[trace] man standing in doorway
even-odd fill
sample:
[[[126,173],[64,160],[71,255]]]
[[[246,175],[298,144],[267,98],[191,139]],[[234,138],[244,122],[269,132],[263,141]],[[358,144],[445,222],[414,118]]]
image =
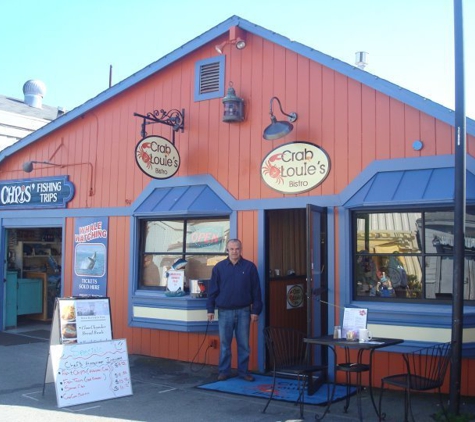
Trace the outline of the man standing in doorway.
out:
[[[213,321],[216,307],[219,312],[218,322],[219,326],[220,348],[219,370],[218,381],[227,380],[231,375],[231,345],[234,334],[236,338],[238,354],[238,376],[247,381],[254,381],[254,377],[248,372],[248,367],[250,351],[249,343],[250,321],[256,323],[262,310],[262,301],[259,276],[255,264],[242,257],[242,242],[237,239],[232,239],[227,242],[227,249],[228,257],[214,266],[208,288],[208,298],[207,303],[208,321]]]

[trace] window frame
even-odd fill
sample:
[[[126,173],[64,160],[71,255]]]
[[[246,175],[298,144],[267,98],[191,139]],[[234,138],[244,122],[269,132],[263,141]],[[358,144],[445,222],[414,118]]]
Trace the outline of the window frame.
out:
[[[350,229],[351,249],[350,269],[351,281],[351,300],[356,302],[399,303],[413,304],[417,303],[424,304],[437,304],[446,303],[452,300],[452,296],[429,298],[426,297],[427,284],[427,264],[421,267],[421,276],[420,281],[422,285],[422,293],[420,298],[399,297],[395,296],[387,297],[358,295],[358,278],[357,274],[358,258],[366,257],[371,257],[382,258],[391,256],[393,253],[385,252],[371,252],[366,255],[364,252],[358,251],[358,219],[365,215],[377,214],[412,213],[420,213],[422,222],[420,238],[418,241],[419,248],[419,252],[398,253],[396,257],[415,257],[420,263],[424,263],[434,258],[453,258],[453,252],[439,252],[435,253],[427,250],[427,236],[426,231],[429,227],[426,218],[427,214],[432,213],[445,212],[454,213],[454,208],[449,206],[429,207],[423,206],[405,208],[395,207],[390,209],[386,208],[356,209],[350,211],[351,219]],[[475,206],[471,206],[467,204],[467,213],[475,217]],[[475,248],[468,252],[466,248],[465,258],[469,257],[475,258]],[[464,299],[465,303],[471,305],[475,304],[475,299]]]
[[[165,257],[176,256],[175,262],[179,259],[186,259],[195,256],[223,257],[223,259],[227,257],[226,248],[226,243],[229,239],[232,222],[229,215],[219,215],[199,216],[192,215],[188,216],[151,216],[138,218],[137,242],[138,250],[135,256],[137,268],[135,283],[135,292],[157,291],[162,292],[166,290],[166,285],[152,286],[143,285],[143,267],[142,263],[146,255],[162,256]],[[187,252],[187,227],[190,221],[197,221],[201,222],[212,221],[218,221],[229,223],[224,229],[222,244],[223,242],[223,252],[218,252],[214,251],[208,252],[201,251]],[[181,251],[161,251],[161,252],[145,250],[146,237],[144,234],[148,222],[163,221],[169,222],[173,221],[183,223],[182,232],[182,247]],[[160,278],[164,277],[161,271]]]

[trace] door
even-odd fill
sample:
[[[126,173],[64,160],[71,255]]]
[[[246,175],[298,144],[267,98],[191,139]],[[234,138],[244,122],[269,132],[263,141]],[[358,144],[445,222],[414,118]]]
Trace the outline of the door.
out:
[[[266,214],[266,240],[267,262],[266,297],[266,325],[278,327],[290,327],[303,332],[308,335],[315,335],[325,332],[327,319],[324,313],[326,309],[320,301],[326,299],[326,273],[325,269],[326,255],[326,210],[309,204],[308,208],[275,210],[269,210]],[[317,323],[314,327],[312,321]]]
[[[307,336],[319,336],[327,334],[328,320],[328,316],[327,301],[328,297],[327,276],[327,238],[326,209],[309,204],[306,209],[307,225],[307,234],[306,238],[307,244],[307,289],[306,293],[307,297],[307,323],[306,328]]]

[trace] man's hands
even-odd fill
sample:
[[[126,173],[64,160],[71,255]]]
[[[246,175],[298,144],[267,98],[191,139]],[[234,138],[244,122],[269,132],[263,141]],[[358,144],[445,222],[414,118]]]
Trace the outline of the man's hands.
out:
[[[214,313],[208,313],[207,316],[208,321],[210,322],[214,320]]]

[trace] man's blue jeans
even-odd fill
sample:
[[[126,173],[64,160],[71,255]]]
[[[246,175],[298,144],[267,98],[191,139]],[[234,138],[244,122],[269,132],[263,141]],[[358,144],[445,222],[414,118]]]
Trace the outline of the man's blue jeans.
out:
[[[219,309],[219,314],[218,318],[220,342],[220,357],[218,370],[220,374],[230,375],[231,367],[231,345],[234,334],[236,338],[238,354],[238,375],[242,376],[248,374],[248,367],[250,351],[249,343],[250,321],[250,307],[235,309]]]

